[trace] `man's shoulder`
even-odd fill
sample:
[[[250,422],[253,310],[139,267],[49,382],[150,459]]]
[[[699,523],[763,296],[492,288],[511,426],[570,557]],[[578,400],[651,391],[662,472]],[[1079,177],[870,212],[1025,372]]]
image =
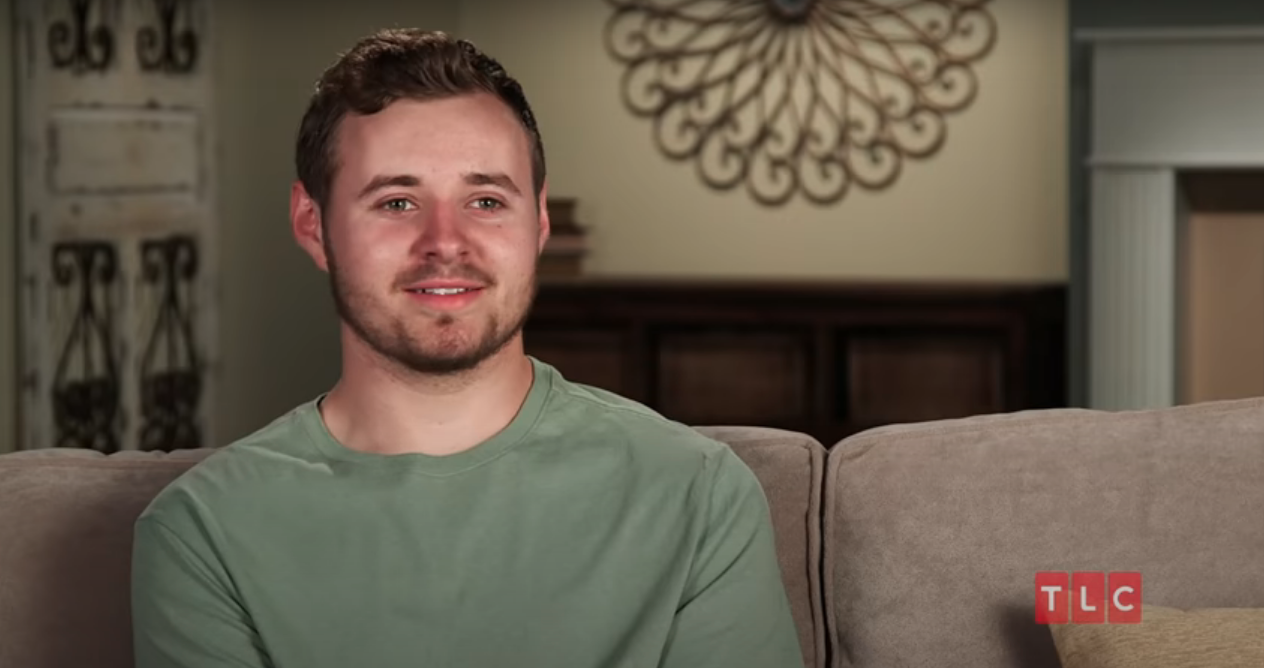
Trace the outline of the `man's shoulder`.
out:
[[[767,501],[763,486],[752,469],[729,444],[702,432],[694,427],[666,417],[641,403],[607,390],[569,381],[555,383],[555,390],[560,393],[559,414],[570,414],[559,428],[569,428],[586,445],[617,453],[620,465],[634,478],[642,480],[660,490],[688,488],[705,500],[696,507],[702,512],[724,514],[726,508],[762,509],[745,520],[757,521],[767,513]]]
[[[308,425],[304,424],[313,405],[309,402],[294,408],[253,432],[217,448],[171,482],[154,497],[139,517],[139,521],[156,521],[172,529],[199,516],[210,516],[232,512],[235,507],[250,503],[253,497],[265,492],[299,464],[304,464]]]
[[[614,392],[593,386],[563,379],[554,386],[559,399],[553,413],[561,428],[576,438],[623,450],[637,462],[699,472],[703,469],[714,467],[733,454],[728,445],[703,433],[692,426],[669,418],[640,402]]]

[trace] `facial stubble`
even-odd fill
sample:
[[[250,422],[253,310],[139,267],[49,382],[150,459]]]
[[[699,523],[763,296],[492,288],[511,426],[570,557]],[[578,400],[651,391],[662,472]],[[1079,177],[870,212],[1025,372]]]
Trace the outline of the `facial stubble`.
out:
[[[378,300],[345,281],[326,231],[322,238],[332,295],[337,313],[357,337],[388,362],[418,374],[433,376],[457,375],[474,369],[499,352],[523,329],[538,289],[537,273],[535,267],[509,303],[507,313],[491,313],[480,337],[470,346],[459,330],[461,317],[443,313],[430,319],[429,331],[420,334],[415,331],[416,325],[392,314],[377,304]],[[427,350],[427,342],[416,340],[420,335],[453,338],[439,343],[438,350]]]

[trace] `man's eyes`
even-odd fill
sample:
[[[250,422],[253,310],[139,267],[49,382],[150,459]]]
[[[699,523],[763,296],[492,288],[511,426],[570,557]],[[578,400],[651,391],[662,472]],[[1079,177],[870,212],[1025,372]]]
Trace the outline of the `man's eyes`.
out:
[[[382,209],[392,212],[404,212],[417,208],[415,204],[409,200],[404,198],[392,198],[384,202],[380,205]],[[504,208],[504,203],[499,199],[492,197],[481,197],[474,200],[473,204],[476,208],[489,211],[494,211]]]
[[[383,203],[382,207],[389,211],[405,211],[414,206],[409,200],[401,198],[394,198]]]

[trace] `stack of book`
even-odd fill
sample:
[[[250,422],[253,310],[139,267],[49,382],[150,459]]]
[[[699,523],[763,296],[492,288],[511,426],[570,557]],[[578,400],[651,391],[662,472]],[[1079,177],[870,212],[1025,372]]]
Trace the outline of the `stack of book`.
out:
[[[547,204],[551,226],[551,234],[540,259],[539,272],[540,277],[573,277],[582,274],[583,260],[588,251],[586,232],[575,220],[575,210],[576,200],[572,198],[550,198]]]

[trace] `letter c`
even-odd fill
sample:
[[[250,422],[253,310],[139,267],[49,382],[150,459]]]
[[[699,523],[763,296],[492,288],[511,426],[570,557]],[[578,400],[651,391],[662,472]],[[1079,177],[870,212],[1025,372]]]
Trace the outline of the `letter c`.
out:
[[[1135,590],[1129,586],[1122,586],[1115,590],[1113,594],[1113,601],[1116,608],[1123,611],[1130,611],[1135,607],[1132,605],[1123,605],[1120,601],[1120,594],[1125,591],[1129,593],[1135,593]]]

